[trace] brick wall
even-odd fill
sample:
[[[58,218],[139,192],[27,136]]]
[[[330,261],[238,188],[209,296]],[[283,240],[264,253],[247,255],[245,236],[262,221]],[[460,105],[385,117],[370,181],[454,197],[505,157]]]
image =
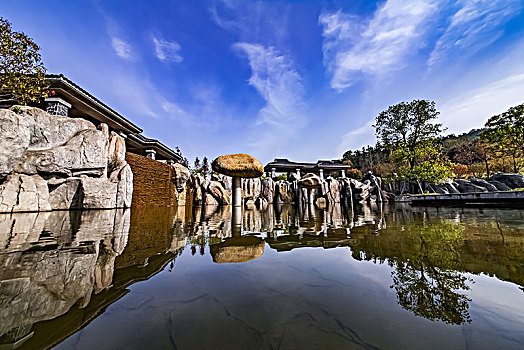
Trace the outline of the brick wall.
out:
[[[173,183],[172,179],[175,175],[174,169],[167,164],[142,156],[127,152],[126,155],[126,161],[130,164],[133,174],[133,193],[132,206],[172,206],[177,205],[177,197],[176,189]]]

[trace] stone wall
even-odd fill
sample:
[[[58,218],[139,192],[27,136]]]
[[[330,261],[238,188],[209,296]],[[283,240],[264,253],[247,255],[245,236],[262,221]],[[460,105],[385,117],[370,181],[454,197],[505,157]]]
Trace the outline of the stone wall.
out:
[[[178,164],[173,166],[165,163],[150,159],[146,157],[128,152],[126,155],[126,160],[131,167],[133,174],[133,193],[132,206],[174,206],[178,204],[185,205],[185,182],[189,176],[189,172],[183,167]],[[182,175],[180,170],[182,168]]]
[[[0,212],[24,212],[78,209],[100,209],[129,207],[131,202],[133,175],[125,160],[125,140],[114,132],[110,132],[107,124],[101,124],[98,128],[87,120],[49,114],[41,109],[22,106],[17,106],[10,109],[0,109]]]

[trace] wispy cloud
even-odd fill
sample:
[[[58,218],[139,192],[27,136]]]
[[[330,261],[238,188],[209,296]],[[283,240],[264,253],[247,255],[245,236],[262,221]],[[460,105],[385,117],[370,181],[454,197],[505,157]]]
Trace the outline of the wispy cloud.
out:
[[[288,26],[288,13],[291,7],[287,4],[272,2],[255,1],[233,0],[213,0],[209,9],[211,20],[223,29],[238,36],[238,41],[245,42],[256,42],[268,45],[277,46],[289,37]]]
[[[340,12],[320,14],[319,21],[323,28],[324,44],[323,42],[324,62],[332,74],[331,87],[338,90],[342,90],[352,85],[363,74],[374,75],[387,73],[403,67],[405,57],[415,52],[422,44],[420,39],[424,33],[423,25],[426,19],[438,9],[434,0],[422,0],[414,2],[407,0],[388,0],[385,4],[376,10],[372,17],[367,23],[358,21],[356,17]]]
[[[451,15],[449,21],[449,25],[442,36],[438,40],[428,60],[428,64],[432,65],[441,60],[452,51],[460,50],[461,55],[467,54],[472,55],[480,49],[489,45],[501,36],[503,32],[502,25],[512,18],[518,15],[522,9],[523,3],[521,0],[463,0],[456,2],[459,6],[458,10]]]
[[[247,56],[252,73],[248,83],[263,97],[266,102],[265,106],[259,111],[255,126],[257,130],[256,137],[257,141],[253,143],[253,147],[274,153],[274,148],[285,143],[292,136],[301,130],[306,125],[305,106],[303,99],[304,90],[299,73],[295,69],[293,62],[287,57],[278,52],[275,48],[249,43],[235,43],[232,48],[239,54]]]
[[[170,62],[179,63],[183,61],[183,57],[179,53],[181,46],[175,41],[169,41],[153,37],[153,42],[155,46],[155,52],[158,59],[163,62]]]
[[[132,61],[137,59],[137,56],[133,48],[129,43],[118,37],[112,37],[112,46],[116,54],[120,57],[125,60]]]
[[[374,129],[372,126],[374,121],[370,121],[362,126],[343,135],[342,140],[339,144],[337,148],[337,154],[342,155],[346,151],[350,149],[359,149],[365,146],[372,144],[375,139]]]
[[[441,107],[441,119],[448,128],[448,131],[456,133],[469,131],[472,127],[482,127],[489,117],[506,111],[509,107],[517,105],[524,102],[524,98],[522,94],[524,90],[524,72],[498,80],[453,98],[445,102]]]

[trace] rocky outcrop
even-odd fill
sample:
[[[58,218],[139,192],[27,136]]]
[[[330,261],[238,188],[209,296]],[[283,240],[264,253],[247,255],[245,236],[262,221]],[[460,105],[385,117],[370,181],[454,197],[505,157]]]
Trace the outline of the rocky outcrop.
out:
[[[484,188],[488,191],[491,192],[499,190],[497,188],[497,187],[490,183],[485,180],[476,178],[471,178],[470,181],[473,184]]]
[[[492,176],[491,180],[493,181],[497,181],[507,186],[511,189],[520,188],[524,188],[524,175],[518,174],[503,173],[499,173]]]
[[[102,124],[97,128],[88,120],[51,115],[37,108],[27,107],[19,107],[13,110],[1,109],[0,115],[0,212],[44,211],[62,209],[91,209],[123,207],[129,207],[131,203],[133,184],[133,175],[129,166],[125,160],[125,140],[114,132],[109,133],[107,125]]]
[[[190,174],[189,169],[180,164],[176,163],[171,166],[174,168],[175,172],[175,176],[173,179],[173,181],[178,192],[181,193],[185,188],[186,184],[189,180]]]
[[[466,180],[460,179],[456,180],[456,181],[458,185],[458,190],[462,193],[487,192],[489,191],[486,188],[476,185]]]

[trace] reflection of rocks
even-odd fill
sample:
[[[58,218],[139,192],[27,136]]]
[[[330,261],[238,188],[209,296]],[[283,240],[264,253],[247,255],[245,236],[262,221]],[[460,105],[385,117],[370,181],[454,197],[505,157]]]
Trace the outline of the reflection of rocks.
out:
[[[242,237],[231,237],[218,244],[211,245],[210,249],[214,262],[219,263],[235,263],[246,262],[260,257],[264,252],[265,243],[261,238],[253,236],[246,236]]]
[[[126,244],[129,227],[129,211],[117,210],[104,210],[102,211],[37,213],[4,215],[0,216],[0,241],[5,248],[0,251],[0,313],[2,317],[0,324],[0,336],[14,327],[20,327],[56,317],[66,312],[77,302],[82,307],[88,303],[93,291],[97,292],[111,285],[115,257],[122,252]]]

